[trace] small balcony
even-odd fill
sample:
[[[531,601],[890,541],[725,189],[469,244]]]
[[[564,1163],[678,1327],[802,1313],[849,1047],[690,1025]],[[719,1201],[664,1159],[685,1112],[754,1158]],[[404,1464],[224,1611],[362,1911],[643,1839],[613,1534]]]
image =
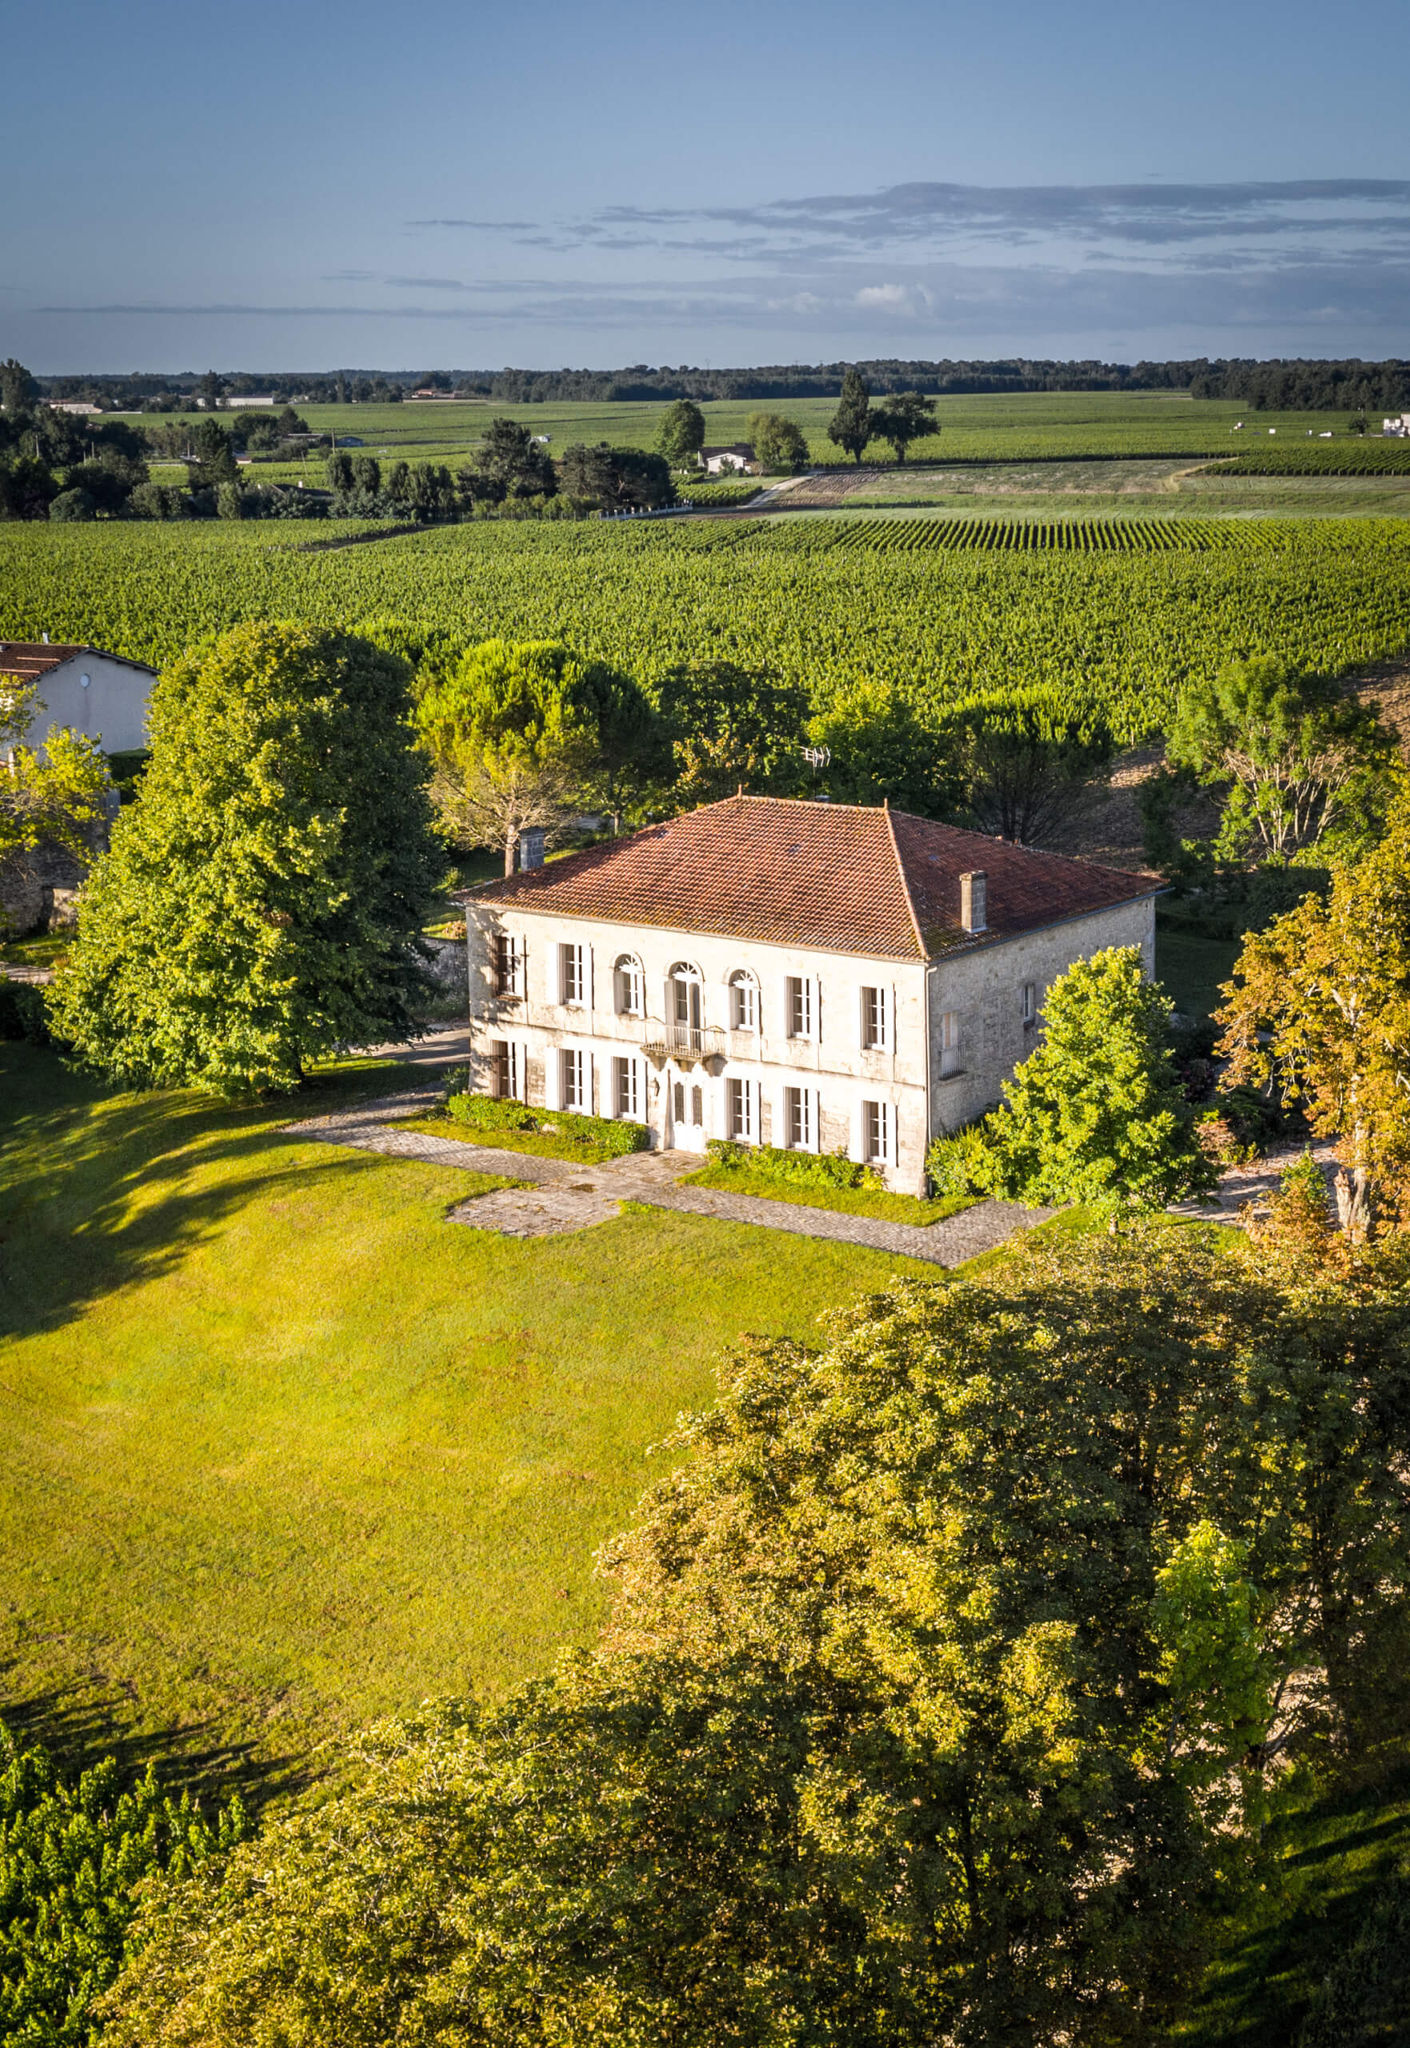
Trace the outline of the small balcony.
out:
[[[727,1050],[725,1033],[718,1028],[681,1024],[663,1024],[647,1022],[642,1049],[643,1053],[653,1064],[662,1065],[672,1059],[683,1065],[702,1064],[715,1059],[724,1059]]]

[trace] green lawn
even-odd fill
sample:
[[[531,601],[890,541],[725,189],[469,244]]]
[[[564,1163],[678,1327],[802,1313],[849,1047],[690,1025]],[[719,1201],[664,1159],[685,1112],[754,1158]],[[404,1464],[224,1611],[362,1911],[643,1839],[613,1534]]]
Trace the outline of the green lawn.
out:
[[[765,1171],[714,1163],[685,1177],[686,1184],[905,1224],[925,1227],[973,1206],[964,1196],[932,1200],[880,1190],[832,1187],[780,1180]]]
[[[934,1269],[862,1250],[641,1209],[583,1234],[525,1243],[445,1223],[445,1210],[485,1178],[282,1137],[279,1121],[333,1101],[226,1109],[187,1095],[106,1094],[67,1074],[52,1054],[0,1044],[0,1583],[0,1698],[38,1718],[74,1685],[125,1689],[131,1725],[297,1757],[315,1736],[439,1694],[503,1687],[549,1665],[560,1646],[587,1641],[603,1611],[590,1554],[624,1519],[657,1466],[646,1454],[683,1407],[709,1403],[720,1351],[744,1331],[810,1334],[817,1314],[906,1270],[934,1281]],[[386,1068],[352,1075],[364,1088],[385,1089]]]
[[[400,1119],[397,1128],[418,1132],[475,1147],[483,1147],[535,1156],[575,1161],[587,1166],[626,1156],[590,1139],[577,1141],[556,1131],[475,1128],[445,1115],[434,1114]]]
[[[1242,946],[1238,940],[1172,929],[1158,917],[1156,935],[1156,977],[1162,982],[1180,1014],[1193,1018],[1209,1017],[1223,1001],[1219,986],[1229,979]]]

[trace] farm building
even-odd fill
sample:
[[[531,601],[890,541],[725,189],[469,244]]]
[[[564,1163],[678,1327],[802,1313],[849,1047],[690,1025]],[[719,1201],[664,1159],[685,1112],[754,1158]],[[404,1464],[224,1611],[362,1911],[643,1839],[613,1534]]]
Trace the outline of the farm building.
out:
[[[1034,1047],[1045,990],[1076,961],[1108,946],[1139,946],[1153,968],[1155,878],[1096,866],[877,807],[739,796],[544,865],[541,834],[523,836],[517,873],[465,892],[473,1087],[545,1107],[645,1122],[656,1148],[702,1150],[709,1137],[847,1155],[875,1166],[897,1190],[923,1193],[929,1139],[965,1124],[993,1103],[1014,1067]]]
[[[732,472],[752,473],[756,460],[754,448],[748,444],[732,444],[726,446],[704,447],[700,450],[699,459],[702,465],[710,475],[719,475]]]
[[[1398,437],[1410,437],[1410,412],[1383,418],[1382,433],[1387,436]]]
[[[45,642],[0,641],[0,690],[34,685],[40,707],[26,737],[28,745],[41,747],[52,730],[66,728],[98,741],[108,754],[143,749],[146,745],[146,710],[155,670],[85,645]]]

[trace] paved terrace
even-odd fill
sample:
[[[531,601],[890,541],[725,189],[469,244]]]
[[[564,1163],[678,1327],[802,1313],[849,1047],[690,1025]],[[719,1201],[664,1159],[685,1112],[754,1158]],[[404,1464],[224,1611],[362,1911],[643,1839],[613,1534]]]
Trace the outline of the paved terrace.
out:
[[[400,1119],[429,1112],[442,1098],[440,1077],[435,1084],[286,1126],[287,1134],[469,1172],[516,1178],[525,1185],[471,1197],[450,1211],[450,1221],[524,1239],[580,1231],[617,1216],[626,1201],[778,1230],[790,1234],[857,1245],[946,1267],[959,1265],[1056,1212],[989,1200],[929,1226],[909,1225],[681,1184],[681,1178],[704,1164],[699,1154],[681,1151],[637,1153],[593,1167],[397,1128]]]

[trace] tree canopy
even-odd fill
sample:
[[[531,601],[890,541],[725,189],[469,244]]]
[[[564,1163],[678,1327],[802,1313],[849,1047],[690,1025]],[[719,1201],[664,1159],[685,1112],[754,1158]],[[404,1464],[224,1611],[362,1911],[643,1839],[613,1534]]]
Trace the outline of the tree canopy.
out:
[[[767,473],[786,473],[806,466],[809,459],[808,443],[802,429],[793,421],[777,413],[759,412],[750,415],[747,425],[747,435],[761,469]]]
[[[1361,859],[1334,865],[1328,897],[1312,893],[1262,931],[1247,934],[1218,1018],[1224,1029],[1221,1051],[1230,1060],[1229,1081],[1275,1088],[1285,1101],[1300,1102],[1315,1133],[1336,1139],[1343,1171],[1337,1188],[1342,1227],[1360,1237],[1380,1218],[1410,1223],[1410,792],[1402,781],[1384,840]]]
[[[572,805],[587,798],[595,776],[612,784],[639,755],[649,755],[656,736],[652,707],[633,683],[605,665],[585,662],[560,643],[491,641],[472,646],[455,666],[433,678],[417,705],[417,725],[435,768],[432,789],[446,828],[462,845],[495,845],[503,850],[505,874],[513,872],[519,837],[527,827],[558,828]]]
[[[1052,984],[1041,1012],[1043,1040],[1006,1082],[1003,1101],[982,1125],[983,1153],[974,1177],[992,1193],[1029,1203],[1115,1203],[1157,1208],[1208,1189],[1214,1175],[1195,1139],[1192,1116],[1165,1042],[1172,1003],[1146,975],[1138,947],[1106,949],[1076,963]]]
[[[892,446],[898,463],[904,466],[909,446],[914,441],[937,433],[935,401],[916,392],[904,392],[887,398],[881,407],[873,409],[871,430],[873,437],[886,441]]]
[[[876,431],[870,404],[869,384],[858,370],[850,367],[844,375],[839,403],[827,428],[827,437],[859,463],[865,449]]]
[[[666,407],[661,420],[657,437],[657,450],[673,468],[683,468],[694,462],[705,442],[706,424],[703,412],[691,399],[681,398]]]
[[[102,818],[111,785],[98,743],[64,728],[51,731],[42,750],[25,744],[38,707],[34,687],[6,690],[0,678],[0,932],[5,929],[5,883],[26,871],[30,857],[43,842],[57,843],[85,864],[92,854],[91,829]]]
[[[1240,1259],[1161,1227],[1028,1249],[991,1277],[938,1286],[905,1281],[832,1318],[824,1349],[755,1339],[725,1363],[716,1408],[683,1421],[632,1529],[602,1553],[615,1604],[601,1644],[498,1707],[449,1706],[376,1731],[347,1763],[348,1790],[271,1822],[254,1845],[148,1901],[133,1962],[109,2002],[112,2048],[263,2048],[303,2039],[359,2048],[442,2040],[505,2048],[740,2041],[762,2048],[913,2048],[916,2041],[1105,2048],[1163,2038],[1200,1964],[1210,1923],[1256,1855],[1265,1774],[1276,1754],[1348,1756],[1364,1737],[1353,1703],[1372,1694],[1405,1727],[1404,1604],[1410,1569],[1410,1341],[1401,1280],[1366,1295],[1281,1294]]]
[[[1024,844],[1041,843],[1067,822],[1085,800],[1092,785],[1105,779],[1115,752],[1114,735],[1092,711],[1073,707],[1069,693],[1042,686],[982,693],[947,707],[940,727],[947,743],[964,762],[965,806],[979,829]]]
[[[860,681],[835,695],[809,723],[808,737],[813,748],[827,748],[831,758],[822,772],[828,792],[841,801],[872,805],[888,800],[895,808],[922,816],[941,816],[961,803],[965,786],[963,753],[950,734],[941,734],[925,720],[912,694],[884,681]]]
[[[734,794],[740,785],[753,793],[791,794],[800,786],[807,703],[803,691],[764,671],[752,670],[725,660],[703,660],[670,668],[656,684],[656,699],[674,755],[677,774],[672,798],[681,806],[711,802]]]
[[[306,1066],[340,1047],[412,1036],[415,1002],[428,989],[418,936],[443,868],[443,852],[432,830],[423,758],[413,746],[407,668],[400,660],[338,631],[269,622],[238,627],[163,672],[150,703],[151,756],[137,801],[124,809],[82,895],[78,941],[50,993],[55,1025],[89,1067],[137,1086],[195,1085],[226,1095],[295,1085]]]
[[[1346,817],[1370,773],[1384,769],[1394,756],[1394,740],[1374,711],[1349,698],[1334,680],[1292,672],[1272,657],[1262,656],[1231,663],[1215,676],[1186,685],[1166,743],[1169,761],[1203,785],[1224,791],[1220,831],[1213,850],[1219,860],[1241,865],[1271,858],[1284,860],[1323,841]]]

